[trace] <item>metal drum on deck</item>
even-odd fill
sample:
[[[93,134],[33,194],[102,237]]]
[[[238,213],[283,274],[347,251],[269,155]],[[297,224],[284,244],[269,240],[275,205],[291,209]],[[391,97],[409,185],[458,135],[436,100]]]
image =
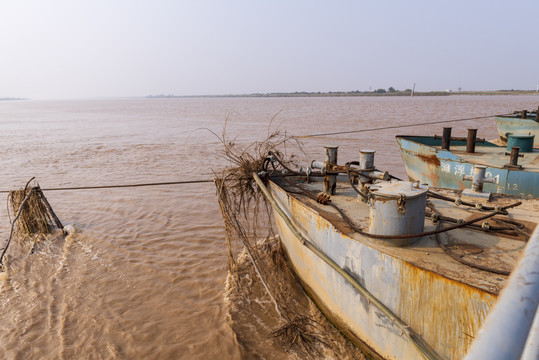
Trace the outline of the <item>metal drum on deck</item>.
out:
[[[525,135],[513,134],[507,133],[507,150],[510,151],[512,147],[519,147],[521,152],[533,152],[534,140],[535,135]]]
[[[380,235],[408,235],[422,233],[424,229],[424,221],[428,186],[405,181],[395,181],[374,184],[369,187],[369,200],[370,212],[369,233]],[[403,239],[398,237],[394,239],[381,240],[391,246],[403,246],[408,245],[418,240],[418,237]]]

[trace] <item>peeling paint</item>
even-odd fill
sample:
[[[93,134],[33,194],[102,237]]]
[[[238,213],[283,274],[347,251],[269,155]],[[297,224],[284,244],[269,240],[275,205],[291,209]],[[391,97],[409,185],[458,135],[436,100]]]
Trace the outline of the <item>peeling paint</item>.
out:
[[[431,272],[427,272],[407,263],[401,263],[399,286],[398,315],[420,333],[431,346],[449,358],[454,359],[459,359],[463,358],[496,298],[496,296],[459,282],[453,281]]]
[[[445,359],[462,359],[496,298],[496,294],[447,277],[406,261],[397,255],[390,255],[365,239],[359,240],[338,229],[333,222],[337,217],[329,212],[322,214],[319,209],[321,205],[306,205],[272,183],[271,188],[276,200],[304,235],[393,312],[404,321]],[[292,267],[305,289],[330,320],[357,345],[370,353],[385,359],[417,359],[422,357],[417,349],[395,324],[365,298],[340,275],[297,240],[280,217],[276,216],[275,221],[284,248]],[[326,219],[324,215],[329,215],[333,220]]]
[[[464,144],[457,144],[452,147],[452,151],[442,150],[438,141],[431,137],[417,136],[398,136],[397,140],[406,169],[409,178],[438,188],[459,189],[471,188],[471,182],[463,182],[463,175],[472,176],[474,165],[486,165],[486,176],[494,178],[495,183],[491,184],[485,183],[483,188],[485,192],[510,194],[511,195],[539,197],[539,151],[529,153],[518,163],[524,167],[520,169],[510,169],[503,166],[509,162],[509,158],[505,156],[506,148],[487,142],[481,145],[476,145],[476,152],[471,155],[457,149],[464,148]],[[432,159],[437,157],[439,165]]]

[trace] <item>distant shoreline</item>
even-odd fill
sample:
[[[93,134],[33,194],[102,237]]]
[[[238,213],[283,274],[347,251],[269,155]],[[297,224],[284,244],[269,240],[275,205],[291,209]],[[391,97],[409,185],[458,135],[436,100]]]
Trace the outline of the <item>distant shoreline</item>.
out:
[[[0,98],[0,101],[7,101],[22,100],[27,100],[23,98],[11,98],[5,97],[7,98]]]
[[[288,93],[284,92],[272,93],[231,94],[227,95],[185,95],[181,96],[173,95],[149,95],[144,98],[152,99],[175,98],[252,98],[285,97],[347,97],[362,96],[366,97],[375,96],[412,96],[412,91],[377,92],[367,91],[363,92],[359,91],[343,91],[341,92],[296,92]],[[414,92],[413,96],[449,96],[470,95],[539,95],[535,90],[498,90],[494,91],[446,91]]]

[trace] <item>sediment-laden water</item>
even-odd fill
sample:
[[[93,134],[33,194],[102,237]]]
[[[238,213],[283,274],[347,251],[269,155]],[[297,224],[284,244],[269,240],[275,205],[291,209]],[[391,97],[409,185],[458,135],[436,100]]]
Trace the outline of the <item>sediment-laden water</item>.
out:
[[[269,335],[278,323],[272,305],[255,278],[248,261],[243,261],[243,281],[251,291],[240,297],[227,278],[224,232],[212,183],[152,187],[46,192],[47,198],[62,221],[75,226],[77,233],[66,238],[56,233],[32,255],[27,245],[16,242],[9,249],[5,272],[0,277],[0,359],[179,359],[296,358],[297,354],[290,352]],[[278,128],[290,135],[304,135],[464,118],[537,108],[539,96],[448,96],[438,97],[191,99],[129,99],[74,101],[0,101],[0,138],[3,149],[0,191],[20,188],[34,175],[42,188],[103,185],[207,179],[228,164],[219,156],[220,142],[208,129],[220,136],[226,121],[227,131],[240,144],[264,139],[268,132]],[[376,149],[376,166],[398,176],[405,175],[394,136],[398,134],[441,134],[441,124],[335,136],[302,138],[305,160],[322,159],[323,145],[339,145],[339,162],[357,160],[359,149]],[[494,119],[455,122],[453,134],[465,137],[467,127],[479,127],[478,137],[497,137]],[[361,355],[338,334],[331,334],[332,348],[324,356],[331,358],[354,358]],[[292,294],[309,316],[326,321],[297,287]],[[0,208],[1,239],[7,239],[10,223],[5,207]]]

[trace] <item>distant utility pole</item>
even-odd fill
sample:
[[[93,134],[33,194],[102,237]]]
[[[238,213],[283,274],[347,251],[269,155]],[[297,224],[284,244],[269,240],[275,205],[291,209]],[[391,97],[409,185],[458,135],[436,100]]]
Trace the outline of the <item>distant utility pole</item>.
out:
[[[414,95],[416,83],[414,83],[411,94],[412,98]]]
[[[537,83],[536,93],[539,93],[539,83]]]

